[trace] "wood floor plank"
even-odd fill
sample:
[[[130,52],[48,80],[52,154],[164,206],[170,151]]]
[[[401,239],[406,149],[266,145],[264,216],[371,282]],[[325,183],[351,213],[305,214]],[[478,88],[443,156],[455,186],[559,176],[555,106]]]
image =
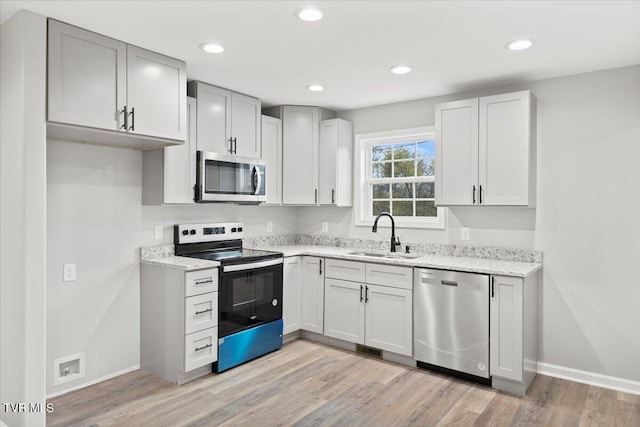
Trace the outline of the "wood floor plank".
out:
[[[54,406],[54,412],[47,415],[47,425],[84,427],[121,426],[131,427],[140,426],[261,426],[444,426],[640,426],[640,396],[623,393],[538,375],[525,397],[519,397],[443,375],[410,368],[305,340],[299,340],[285,345],[282,349],[218,375],[212,374],[183,386],[173,385],[142,370],[129,373],[49,400]]]

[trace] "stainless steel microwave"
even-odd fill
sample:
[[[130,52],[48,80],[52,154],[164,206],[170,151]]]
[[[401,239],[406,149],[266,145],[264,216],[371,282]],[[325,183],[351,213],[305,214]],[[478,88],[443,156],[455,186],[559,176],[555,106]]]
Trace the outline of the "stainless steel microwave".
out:
[[[265,163],[258,159],[241,157],[224,154],[197,151],[196,190],[196,202],[229,202],[243,204],[258,204],[266,201],[266,193],[265,188],[266,180],[265,171]]]

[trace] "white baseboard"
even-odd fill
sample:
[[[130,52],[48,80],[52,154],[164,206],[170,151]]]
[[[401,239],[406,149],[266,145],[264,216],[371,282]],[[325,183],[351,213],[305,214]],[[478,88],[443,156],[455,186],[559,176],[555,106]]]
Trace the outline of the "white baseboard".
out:
[[[61,391],[50,393],[52,394],[47,394],[46,399],[49,399],[55,397],[77,390],[90,386],[109,379],[131,372],[140,369],[140,364],[133,366],[117,372],[101,377],[97,379],[86,382]]]
[[[640,395],[640,382],[586,371],[579,370],[562,366],[539,362],[538,365],[538,373],[544,375],[568,380],[609,389],[633,394]]]

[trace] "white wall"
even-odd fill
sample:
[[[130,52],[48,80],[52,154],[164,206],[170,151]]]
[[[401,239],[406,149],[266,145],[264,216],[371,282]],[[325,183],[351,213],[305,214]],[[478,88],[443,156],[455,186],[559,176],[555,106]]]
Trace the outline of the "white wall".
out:
[[[46,21],[44,17],[23,10],[2,24],[0,36],[0,91],[1,95],[0,116],[0,388],[0,402],[6,403],[43,404],[45,396],[44,378],[45,366],[45,215],[45,60]],[[0,420],[11,426],[36,426],[45,424],[44,412],[5,412],[3,404],[0,410]]]
[[[274,221],[274,234],[295,233],[295,208],[244,206],[220,204],[169,207],[141,206],[141,152],[123,149],[54,141],[49,141],[47,147],[47,250],[47,394],[56,393],[139,365],[139,247],[173,242],[172,226],[176,223],[210,221],[244,221],[247,236],[266,235],[266,220]],[[86,352],[86,377],[60,386],[53,386],[53,359],[80,352]],[[65,263],[77,263],[77,281],[62,282],[62,268]],[[154,225],[164,225],[164,240],[154,240]]]
[[[447,230],[429,230],[401,229],[398,233],[403,241],[415,241],[534,248],[544,250],[544,278],[541,326],[541,358],[543,362],[636,381],[640,381],[640,309],[640,271],[636,268],[640,258],[640,65],[624,68],[540,81],[520,85],[342,112],[339,116],[354,123],[355,134],[434,125],[435,104],[451,100],[518,90],[530,89],[537,99],[538,169],[538,209],[514,208],[450,208]],[[343,236],[388,239],[389,230],[380,230],[376,236],[368,227],[354,227],[351,208],[301,208],[298,223],[298,232],[320,234],[320,221],[330,221],[330,232]],[[461,242],[458,235],[460,226],[471,227],[471,242]]]

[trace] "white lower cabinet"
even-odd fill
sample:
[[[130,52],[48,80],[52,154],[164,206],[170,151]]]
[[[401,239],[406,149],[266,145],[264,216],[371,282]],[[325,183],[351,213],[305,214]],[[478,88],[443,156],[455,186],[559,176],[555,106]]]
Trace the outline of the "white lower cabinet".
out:
[[[288,257],[284,259],[283,272],[283,315],[284,329],[283,334],[294,332],[301,328],[301,267],[302,259],[298,256],[293,257]]]
[[[302,263],[301,286],[301,329],[315,333],[322,334],[324,329],[324,259],[322,258],[307,256],[302,256]]]
[[[140,280],[140,367],[173,383],[182,384],[212,372],[211,364],[217,360],[218,320],[218,268],[186,272],[181,270],[146,264],[141,264]]]
[[[412,268],[327,259],[326,264],[327,277],[325,281],[325,308],[324,312],[325,334],[327,336],[408,356],[412,356]],[[364,283],[342,279],[352,277],[363,277],[367,271],[376,271],[374,276],[367,275]],[[385,283],[379,278],[387,276],[389,285],[371,284],[370,277],[376,277],[376,283]],[[406,281],[397,280],[402,276],[406,276]]]
[[[539,272],[526,278],[499,276],[492,276],[491,280],[490,311],[490,371],[493,381],[493,387],[513,393],[524,395],[537,372],[538,349],[537,344],[537,310]]]
[[[366,296],[365,327],[366,331],[365,338],[365,345],[408,356],[412,356],[412,290],[375,285],[366,285],[367,297]]]

